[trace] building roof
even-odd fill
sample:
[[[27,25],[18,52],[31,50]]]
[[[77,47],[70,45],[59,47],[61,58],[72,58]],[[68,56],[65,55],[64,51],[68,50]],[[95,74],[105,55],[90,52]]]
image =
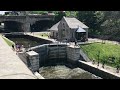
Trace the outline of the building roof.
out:
[[[67,23],[70,28],[78,28],[79,25],[81,28],[90,28],[84,24],[77,19],[76,18],[64,17],[63,17]]]
[[[51,30],[58,31],[58,26],[60,22],[60,21],[54,25],[49,29],[47,30]]]
[[[83,28],[79,27],[78,28],[76,32],[86,32]]]
[[[76,18],[64,17],[63,17],[68,25],[70,29],[71,28],[76,28],[74,29],[78,28],[78,26],[82,28],[90,28],[84,24],[77,19]],[[58,31],[58,26],[60,22],[60,21],[54,25],[49,29],[47,30],[54,31]]]

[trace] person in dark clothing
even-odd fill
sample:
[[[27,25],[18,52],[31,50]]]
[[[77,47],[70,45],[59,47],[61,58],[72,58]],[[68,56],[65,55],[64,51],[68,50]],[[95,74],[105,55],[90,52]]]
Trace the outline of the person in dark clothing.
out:
[[[15,47],[13,43],[12,46],[13,51],[15,51]]]
[[[18,45],[18,51],[20,51],[21,47],[22,46]]]
[[[95,61],[94,58],[92,64],[95,64]]]
[[[99,67],[99,60],[97,66]]]
[[[77,45],[77,41],[75,39],[75,45]]]
[[[103,61],[102,65],[102,69],[103,67],[104,69],[105,61]]]

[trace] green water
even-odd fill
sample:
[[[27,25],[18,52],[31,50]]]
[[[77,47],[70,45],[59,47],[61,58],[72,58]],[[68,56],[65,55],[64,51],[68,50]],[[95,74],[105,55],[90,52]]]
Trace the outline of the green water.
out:
[[[39,70],[39,72],[44,78],[49,79],[101,79],[101,78],[94,75],[84,70],[79,68],[75,68],[73,69],[69,68],[64,65],[56,65],[58,66],[53,66],[41,67]]]
[[[18,41],[16,42],[20,44],[20,45],[24,45],[25,48],[28,48],[30,44],[30,47],[36,46],[42,44],[37,42],[38,41],[35,41],[25,38],[8,38],[14,42]]]

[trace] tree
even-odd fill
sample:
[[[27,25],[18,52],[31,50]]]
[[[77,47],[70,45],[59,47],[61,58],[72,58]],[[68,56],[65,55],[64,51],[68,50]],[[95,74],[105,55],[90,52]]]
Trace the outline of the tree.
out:
[[[102,68],[104,68],[104,67],[107,62],[107,60],[104,56],[101,62],[102,62]]]
[[[78,11],[66,11],[65,13],[67,17],[73,17],[77,18],[77,15]]]
[[[109,36],[108,39],[110,39],[119,40],[120,38],[119,36],[120,32],[120,11],[103,11],[104,15],[104,21],[101,25],[101,26],[103,30],[103,35],[108,36]]]
[[[63,17],[64,16],[66,16],[66,13],[63,11],[59,11],[55,13],[55,21],[54,22],[56,23],[60,21]]]
[[[104,15],[103,14],[102,12],[98,11],[79,11],[77,14],[77,18],[85,24],[90,28],[89,33],[90,35],[99,34],[100,30],[99,32],[100,29],[100,26],[103,20]]]
[[[116,60],[115,61],[116,73],[119,73],[120,65],[120,57],[117,61],[117,58],[115,58]]]
[[[98,67],[99,65],[100,59],[99,61],[100,55],[100,51],[98,51],[97,55],[98,63]]]
[[[29,11],[29,13],[34,14],[39,14],[48,13],[48,11]]]
[[[78,19],[84,23],[89,27],[93,29],[95,28],[96,22],[95,11],[79,11],[77,15]]]

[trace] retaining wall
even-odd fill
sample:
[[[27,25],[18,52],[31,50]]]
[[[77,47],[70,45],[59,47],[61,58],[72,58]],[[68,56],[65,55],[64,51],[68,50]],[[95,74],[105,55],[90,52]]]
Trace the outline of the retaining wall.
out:
[[[87,64],[83,61],[78,60],[80,61],[78,61],[78,66],[83,69],[94,74],[103,78],[104,79],[120,79],[120,77],[109,72],[102,70],[99,69],[91,66]]]

